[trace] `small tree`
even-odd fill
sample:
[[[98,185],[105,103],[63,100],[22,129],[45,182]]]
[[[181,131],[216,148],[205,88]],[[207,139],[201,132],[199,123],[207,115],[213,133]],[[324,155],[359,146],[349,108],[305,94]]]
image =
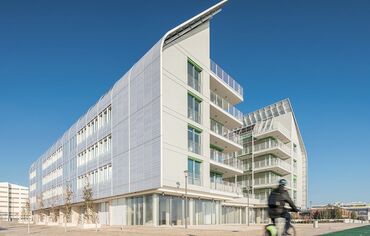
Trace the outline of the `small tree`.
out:
[[[36,197],[37,199],[37,203],[38,207],[39,211],[38,209],[40,216],[40,221],[43,221],[44,211],[44,203],[43,196],[41,193]]]
[[[357,217],[357,215],[353,210],[350,215],[351,220],[352,219],[356,219]]]
[[[72,204],[73,192],[70,184],[68,182],[65,188],[65,200],[64,198],[65,203],[64,208],[65,208],[65,212],[66,222],[70,222],[71,220]]]
[[[31,212],[30,205],[29,201],[26,201],[25,205],[22,210],[23,211],[24,209],[24,213],[27,221],[28,229],[28,235],[30,232],[30,224]]]
[[[58,215],[58,211],[56,207],[56,199],[57,201],[56,197],[52,197],[50,201],[50,210],[51,220],[52,222],[56,222],[57,220]]]
[[[65,187],[64,204],[65,202],[64,206],[65,212],[64,210],[65,222],[64,220],[65,226],[65,232],[66,230],[66,224],[71,221],[72,203],[73,192],[71,186],[69,182],[68,182]]]
[[[84,206],[83,204],[84,210],[84,220],[88,222],[88,223],[92,222],[93,218],[93,191],[87,178],[86,179],[85,185],[83,189],[83,194]]]

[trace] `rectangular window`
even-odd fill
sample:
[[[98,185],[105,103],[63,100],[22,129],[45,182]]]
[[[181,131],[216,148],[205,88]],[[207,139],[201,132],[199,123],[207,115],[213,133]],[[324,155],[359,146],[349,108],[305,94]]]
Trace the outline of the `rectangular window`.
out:
[[[192,127],[188,127],[188,150],[195,153],[200,154],[201,154],[201,131],[198,130]]]
[[[201,101],[197,98],[193,96],[190,94],[188,94],[188,118],[198,123],[201,123]]]
[[[192,61],[188,60],[188,85],[190,86],[199,92],[201,92],[201,73],[202,69],[194,63]]]
[[[201,162],[199,161],[194,160],[189,158],[188,161],[188,183],[191,184],[197,185],[201,185]]]

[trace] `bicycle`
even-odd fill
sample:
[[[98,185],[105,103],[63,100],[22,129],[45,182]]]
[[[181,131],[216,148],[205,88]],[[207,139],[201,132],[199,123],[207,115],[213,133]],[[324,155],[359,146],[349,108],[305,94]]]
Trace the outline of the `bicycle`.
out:
[[[265,226],[265,231],[264,235],[267,236],[282,236],[286,235],[284,232],[285,225],[286,219],[281,217],[275,219],[275,224],[269,224]],[[290,223],[290,226],[287,232],[289,236],[290,235],[295,236],[296,234],[296,230],[294,226]],[[288,212],[292,212],[292,209],[290,208],[285,208]],[[300,208],[298,212],[302,212],[302,210]]]
[[[264,235],[267,236],[283,236],[284,234],[285,218],[276,218],[275,220],[275,224],[269,224],[265,226],[265,231]],[[290,226],[288,230],[288,233],[293,236],[297,235],[296,234],[296,230],[295,228],[291,223]]]

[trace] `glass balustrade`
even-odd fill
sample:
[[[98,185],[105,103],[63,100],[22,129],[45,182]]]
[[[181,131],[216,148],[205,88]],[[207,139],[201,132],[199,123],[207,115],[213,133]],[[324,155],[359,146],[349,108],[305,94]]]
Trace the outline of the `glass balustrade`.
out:
[[[223,153],[218,151],[214,149],[212,149],[211,148],[210,153],[211,160],[215,161],[219,163],[233,167],[238,169],[243,170],[243,163],[239,160],[236,158],[231,157],[233,156],[232,153]]]
[[[211,130],[216,133],[240,145],[241,145],[241,139],[239,135],[234,132],[231,131],[225,127],[221,124],[211,119]]]
[[[229,75],[218,65],[213,61],[211,59],[211,71],[228,86],[238,94],[242,97],[243,97],[243,89],[240,85],[239,83],[238,83]]]
[[[219,180],[220,181],[211,181],[210,183],[211,189],[212,189],[225,192],[236,193],[241,194],[242,192],[242,187],[240,184],[236,184],[236,183]]]
[[[243,122],[243,113],[236,108],[226,100],[221,97],[217,94],[212,91],[211,92],[211,102],[226,112],[234,117],[241,122]]]

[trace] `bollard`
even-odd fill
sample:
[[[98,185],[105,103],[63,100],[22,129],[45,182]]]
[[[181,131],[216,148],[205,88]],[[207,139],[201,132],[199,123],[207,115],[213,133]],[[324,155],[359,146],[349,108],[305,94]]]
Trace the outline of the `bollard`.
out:
[[[318,228],[319,227],[318,222],[318,220],[315,220],[313,223],[313,228]]]

